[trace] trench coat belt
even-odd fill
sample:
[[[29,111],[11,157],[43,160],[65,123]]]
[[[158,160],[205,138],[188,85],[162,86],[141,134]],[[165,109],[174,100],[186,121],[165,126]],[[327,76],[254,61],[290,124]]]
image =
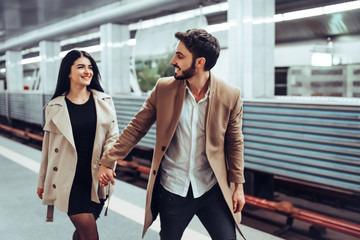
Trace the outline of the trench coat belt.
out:
[[[46,222],[53,222],[54,209],[54,205],[48,205],[47,210]]]

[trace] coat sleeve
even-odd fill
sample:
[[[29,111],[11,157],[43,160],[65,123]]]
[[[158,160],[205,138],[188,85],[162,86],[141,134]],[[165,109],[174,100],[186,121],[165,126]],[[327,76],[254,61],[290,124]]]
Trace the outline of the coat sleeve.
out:
[[[44,133],[42,145],[42,158],[39,171],[38,186],[38,188],[44,188],[44,185],[47,172],[48,161],[48,157],[49,139],[49,133],[48,131],[44,131]],[[47,114],[45,114],[45,118],[47,118]]]
[[[103,148],[103,152],[106,154],[107,150],[108,152],[114,144],[118,138],[119,134],[119,131],[117,121],[116,111],[112,99],[111,100],[110,98],[109,103],[111,106],[113,111],[112,122],[111,126],[109,130],[106,135],[105,143]],[[113,162],[113,165],[108,167],[114,168],[115,166],[115,162]]]
[[[244,174],[244,137],[242,133],[242,122],[243,108],[243,104],[242,100],[240,96],[240,89],[237,95],[235,104],[231,111],[227,129],[225,137],[225,150],[229,173],[228,177],[230,182],[239,183],[245,183]]]
[[[144,103],[141,109],[130,122],[120,135],[116,142],[109,151],[107,151],[101,159],[100,164],[106,166],[110,168],[113,166],[114,162],[120,159],[124,159],[132,149],[145,135],[149,130],[156,120],[156,109],[155,105],[157,86],[155,86],[150,95]]]

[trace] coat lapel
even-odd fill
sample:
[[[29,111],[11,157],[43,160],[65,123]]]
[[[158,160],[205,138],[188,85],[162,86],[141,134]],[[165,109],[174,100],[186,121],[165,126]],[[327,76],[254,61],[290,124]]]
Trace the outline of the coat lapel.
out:
[[[209,137],[210,131],[210,123],[211,117],[210,117],[212,113],[214,101],[216,100],[214,100],[216,97],[216,93],[217,83],[214,75],[210,72],[210,91],[209,100],[206,117],[206,136]]]
[[[157,126],[162,126],[156,128],[156,136],[162,136],[160,141],[157,140],[157,144],[160,144],[160,146],[168,146],[170,143],[176,130],[180,117],[181,113],[186,92],[186,81],[176,80],[175,85],[170,89],[168,89],[164,95],[165,96],[161,102],[159,102],[158,109],[159,109],[156,122]],[[160,164],[162,157],[165,153],[164,151],[155,152],[154,163],[154,167],[157,169]],[[165,101],[168,104],[164,104]]]
[[[96,124],[96,129],[94,142],[93,153],[93,157],[101,154],[102,150],[102,142],[96,140],[105,138],[106,137],[101,135],[107,132],[105,130],[103,127],[103,123],[105,123],[109,120],[105,119],[111,116],[108,112],[104,110],[109,108],[103,104],[107,104],[103,99],[108,96],[100,92],[94,91],[96,90],[91,90],[91,92],[92,92],[96,110],[96,115],[97,119]]]
[[[95,141],[98,139],[100,125],[102,113],[101,112],[100,113],[101,109],[99,106],[98,98],[94,96],[93,95],[94,99],[95,106],[96,112],[96,119],[97,117],[96,124],[96,128],[94,142],[93,149],[93,153],[92,155],[93,157],[96,156],[96,153],[100,153],[101,151],[100,147],[97,143],[99,142]]]
[[[186,92],[186,81],[181,81],[181,82],[175,102],[174,107],[173,124],[171,127],[171,129],[173,129],[170,140],[173,136],[177,127],[180,117],[183,105]]]
[[[72,130],[70,119],[67,107],[65,101],[65,97],[66,96],[62,97],[62,101],[59,101],[60,105],[59,104],[59,109],[55,114],[51,120],[58,129],[71,144],[76,150],[75,145]]]

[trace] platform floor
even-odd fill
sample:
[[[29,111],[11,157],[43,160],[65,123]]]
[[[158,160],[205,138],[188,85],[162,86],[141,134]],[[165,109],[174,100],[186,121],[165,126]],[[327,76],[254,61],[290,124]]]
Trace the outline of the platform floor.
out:
[[[13,240],[57,240],[72,239],[72,235],[74,228],[66,214],[56,209],[54,215],[54,222],[50,223],[45,223],[46,208],[36,194],[38,169],[40,164],[41,152],[35,149],[0,136],[0,163],[1,167],[0,182],[0,190],[2,198],[0,202],[0,239]],[[110,202],[108,216],[101,215],[97,222],[100,239],[106,240],[129,239],[133,240],[141,239],[145,200],[145,190],[122,181],[116,180],[115,190]],[[182,239],[189,240],[195,240],[210,239],[205,229],[201,224],[197,217],[194,218],[185,232]],[[281,238],[276,237],[249,227],[242,225],[240,227],[248,240],[276,240]],[[158,218],[149,230],[144,238],[146,240],[159,239],[158,231],[160,230]]]

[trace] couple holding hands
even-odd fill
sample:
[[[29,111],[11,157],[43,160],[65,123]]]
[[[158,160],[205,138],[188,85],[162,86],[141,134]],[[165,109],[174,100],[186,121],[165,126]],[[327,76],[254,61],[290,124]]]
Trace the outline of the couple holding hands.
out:
[[[175,37],[179,40],[173,57],[169,63],[175,67],[175,73],[173,77],[160,78],[139,111],[119,136],[115,110],[111,97],[104,92],[100,84],[99,70],[93,58],[84,51],[72,50],[62,59],[56,89],[51,101],[45,107],[46,122],[44,126],[44,135],[37,193],[44,205],[48,205],[48,219],[51,218],[53,206],[67,213],[75,228],[73,239],[89,240],[99,239],[96,222],[106,200],[112,192],[111,185],[115,183],[113,178],[116,161],[125,158],[132,149],[156,122],[156,141],[147,188],[144,225],[142,238],[159,213],[161,227],[160,240],[180,240],[185,229],[193,217],[197,215],[212,239],[236,239],[236,229],[241,233],[238,225],[241,219],[241,211],[245,203],[243,187],[244,175],[242,120],[243,107],[239,89],[231,86],[214,76],[210,71],[216,63],[221,49],[218,40],[203,29],[192,29],[185,32],[176,32]]]

